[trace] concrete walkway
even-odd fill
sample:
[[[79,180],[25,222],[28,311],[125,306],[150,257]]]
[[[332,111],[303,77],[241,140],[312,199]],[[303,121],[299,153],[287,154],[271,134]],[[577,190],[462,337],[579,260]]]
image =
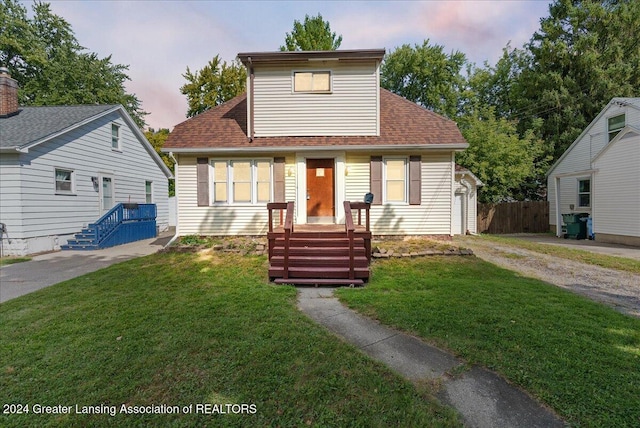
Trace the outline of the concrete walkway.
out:
[[[0,303],[85,274],[107,267],[113,264],[139,257],[152,254],[163,248],[173,236],[173,232],[162,232],[158,237],[100,250],[88,251],[58,251],[34,256],[30,261],[12,264],[0,267]]]
[[[436,396],[441,402],[457,409],[466,426],[494,428],[503,427],[560,427],[565,426],[560,419],[521,390],[512,386],[496,374],[478,367],[474,367],[457,375],[450,375],[457,368],[463,369],[463,362],[449,354],[424,343],[416,338],[391,329],[360,315],[341,304],[337,298],[333,297],[333,288],[298,288],[298,308],[311,318],[348,342],[356,346],[369,356],[386,364],[393,370],[412,382],[439,380],[442,386]]]

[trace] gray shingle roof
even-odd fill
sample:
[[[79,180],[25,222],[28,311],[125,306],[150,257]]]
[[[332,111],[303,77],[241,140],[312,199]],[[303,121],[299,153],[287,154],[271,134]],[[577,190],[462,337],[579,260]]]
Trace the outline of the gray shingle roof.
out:
[[[19,113],[10,117],[0,118],[0,149],[15,148],[23,147],[65,130],[79,123],[101,114],[119,107],[118,105],[80,105],[77,106],[22,107]]]

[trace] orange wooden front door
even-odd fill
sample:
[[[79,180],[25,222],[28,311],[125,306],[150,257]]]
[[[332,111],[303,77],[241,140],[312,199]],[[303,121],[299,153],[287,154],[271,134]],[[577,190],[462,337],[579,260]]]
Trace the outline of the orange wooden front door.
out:
[[[335,215],[334,204],[335,198],[334,175],[334,159],[307,159],[307,217],[332,217]]]

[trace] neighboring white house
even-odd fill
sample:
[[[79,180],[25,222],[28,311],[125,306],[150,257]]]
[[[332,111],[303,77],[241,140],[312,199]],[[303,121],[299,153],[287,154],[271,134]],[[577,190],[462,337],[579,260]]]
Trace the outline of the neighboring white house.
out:
[[[559,237],[561,233],[562,214],[573,213],[587,213],[591,215],[596,241],[618,243],[640,246],[640,98],[613,98],[552,167],[548,173],[548,199],[550,203],[550,227]]]
[[[366,193],[371,192],[374,196],[371,208],[371,230],[376,235],[450,235],[474,228],[475,218],[462,225],[454,218],[456,192],[463,189],[456,183],[455,152],[465,149],[468,145],[454,122],[419,106],[380,87],[379,68],[384,55],[384,49],[302,52],[269,52],[241,53],[237,56],[247,68],[247,93],[209,110],[176,126],[162,149],[172,153],[176,160],[177,234],[254,235],[265,234],[268,228],[266,203],[272,202],[295,201],[295,224],[344,223],[343,201],[362,201]],[[475,212],[475,196],[467,201],[468,213]]]
[[[157,223],[161,231],[168,227],[168,179],[173,176],[122,106],[118,105],[97,105],[38,107],[19,107],[17,100],[17,85],[4,68],[0,70],[0,222],[6,225],[6,234],[2,235],[3,254],[8,255],[23,255],[59,249],[63,245],[86,225],[95,221],[116,204],[122,202],[153,203],[157,205]]]

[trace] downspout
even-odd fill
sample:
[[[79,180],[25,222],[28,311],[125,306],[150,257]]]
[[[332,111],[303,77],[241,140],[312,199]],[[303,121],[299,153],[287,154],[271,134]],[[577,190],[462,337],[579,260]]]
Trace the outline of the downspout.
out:
[[[162,249],[165,249],[172,245],[176,241],[179,236],[178,228],[179,229],[178,207],[176,205],[176,230],[174,236],[170,240]],[[174,187],[175,191],[176,203],[177,205],[178,197],[177,174],[177,167],[174,173],[175,181],[175,185]],[[178,163],[177,159],[174,156],[173,152],[169,152],[169,157],[174,161],[174,165],[177,165]]]

